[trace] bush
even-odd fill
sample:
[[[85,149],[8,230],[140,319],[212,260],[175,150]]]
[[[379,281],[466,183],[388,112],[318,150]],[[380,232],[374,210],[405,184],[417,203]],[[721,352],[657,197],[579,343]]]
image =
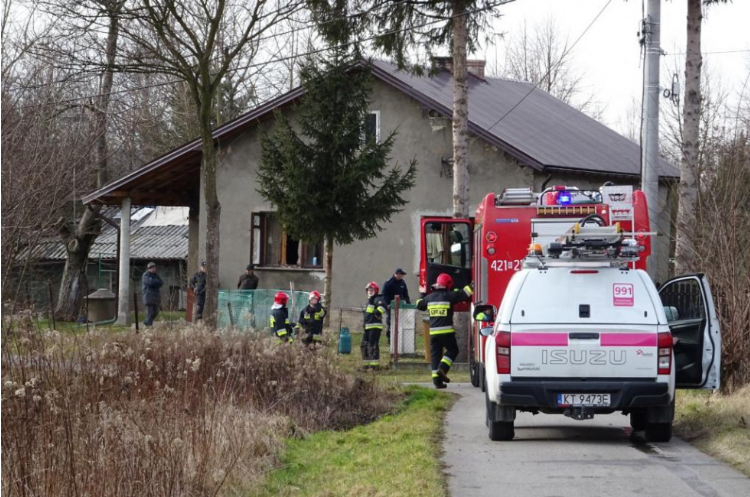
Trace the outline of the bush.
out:
[[[328,351],[312,352],[299,345],[278,344],[258,335],[233,333],[211,334],[202,329],[190,328],[183,331],[120,335],[93,333],[83,337],[52,332],[36,333],[27,330],[3,343],[2,434],[2,489],[4,495],[85,495],[108,496],[157,495],[217,495],[248,488],[272,465],[284,438],[322,429],[339,429],[370,421],[389,410],[392,399],[373,382],[353,377],[337,368]]]

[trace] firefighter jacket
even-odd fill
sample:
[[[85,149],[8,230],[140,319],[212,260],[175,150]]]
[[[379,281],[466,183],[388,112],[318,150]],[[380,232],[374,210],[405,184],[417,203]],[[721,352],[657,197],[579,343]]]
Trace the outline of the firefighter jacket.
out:
[[[382,322],[382,318],[386,313],[385,303],[381,295],[374,295],[368,299],[364,312],[364,327],[365,331],[373,329],[383,329],[384,326]]]
[[[326,309],[319,303],[313,306],[309,304],[301,311],[298,322],[306,331],[316,334],[321,334],[323,330],[323,320],[327,313]]]
[[[288,317],[288,310],[286,307],[279,304],[273,304],[270,319],[270,327],[276,336],[285,340],[291,339],[292,327]]]
[[[438,289],[427,295],[423,295],[416,303],[417,309],[428,312],[429,316],[430,335],[438,335],[451,333],[455,332],[453,320],[454,311],[453,307],[457,303],[471,300],[473,292],[469,285],[460,290]]]

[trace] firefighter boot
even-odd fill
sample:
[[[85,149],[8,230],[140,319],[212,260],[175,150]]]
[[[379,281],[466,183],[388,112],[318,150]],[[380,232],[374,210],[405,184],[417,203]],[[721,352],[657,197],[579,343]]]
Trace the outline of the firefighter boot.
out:
[[[447,368],[444,363],[441,363],[439,368],[438,369],[437,373],[440,379],[446,384],[451,382],[450,378],[447,375]]]
[[[447,388],[447,386],[443,381],[437,372],[433,372],[432,376],[433,382],[434,385],[436,389],[443,389]]]

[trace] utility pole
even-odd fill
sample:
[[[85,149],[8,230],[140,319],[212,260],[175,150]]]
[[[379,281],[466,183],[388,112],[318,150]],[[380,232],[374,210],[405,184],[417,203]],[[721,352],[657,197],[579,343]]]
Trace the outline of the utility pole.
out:
[[[652,231],[660,231],[656,222],[660,213],[658,190],[658,164],[659,154],[658,143],[659,121],[659,74],[661,50],[660,45],[660,18],[661,0],[647,0],[647,6],[646,17],[643,21],[642,32],[642,38],[645,48],[643,111],[641,160],[642,164],[641,179],[641,188],[645,195],[647,201],[650,225]],[[657,270],[657,240],[655,237],[652,241],[652,252],[647,261],[647,271],[652,280],[656,280]]]

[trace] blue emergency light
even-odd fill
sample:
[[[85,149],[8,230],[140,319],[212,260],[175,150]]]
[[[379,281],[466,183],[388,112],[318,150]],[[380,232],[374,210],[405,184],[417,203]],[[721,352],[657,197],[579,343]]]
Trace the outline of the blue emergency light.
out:
[[[572,196],[571,192],[567,191],[562,191],[558,193],[557,201],[559,205],[570,205],[572,202]]]

